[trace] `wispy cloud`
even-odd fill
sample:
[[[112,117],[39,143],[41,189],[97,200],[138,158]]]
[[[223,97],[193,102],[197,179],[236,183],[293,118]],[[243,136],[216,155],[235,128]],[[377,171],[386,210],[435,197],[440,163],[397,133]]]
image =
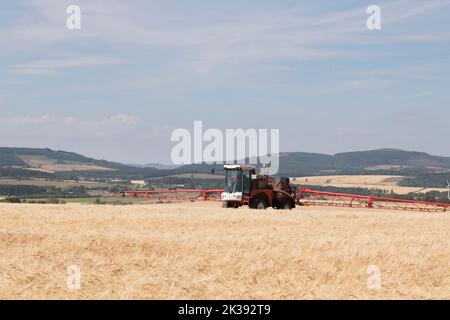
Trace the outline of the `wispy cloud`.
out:
[[[422,1],[416,1],[401,0],[397,1],[393,1],[390,3],[386,3],[386,7],[393,9],[391,13],[387,15],[387,23],[394,23],[421,15],[450,6],[450,0],[444,0]]]
[[[22,51],[24,47],[38,57],[40,50],[55,52],[55,58],[16,62],[8,68],[14,75],[55,75],[68,69],[123,64],[121,60],[113,57],[118,53],[141,64],[151,54],[150,62],[166,68],[164,74],[152,69],[146,77],[134,75],[127,80],[129,86],[138,81],[146,86],[164,86],[170,88],[181,82],[190,86],[197,79],[206,79],[232,71],[239,72],[294,62],[313,61],[369,61],[376,55],[392,55],[396,47],[375,51],[368,46],[414,42],[447,41],[450,36],[447,31],[414,33],[415,28],[407,28],[405,33],[393,32],[393,26],[407,27],[411,19],[441,10],[450,5],[450,0],[436,0],[432,1],[410,0],[378,1],[382,10],[383,28],[381,32],[368,32],[365,23],[367,17],[365,4],[343,9],[319,10],[308,5],[294,5],[289,8],[274,5],[272,10],[257,7],[234,12],[210,11],[205,14],[195,11],[186,12],[190,7],[184,4],[173,6],[160,2],[135,1],[131,4],[122,1],[78,0],[82,10],[82,30],[74,32],[65,29],[65,8],[71,1],[51,0],[46,1],[30,0],[25,2],[29,7],[26,21],[21,14],[18,23],[12,23],[7,30],[0,30],[0,47],[5,42],[5,49]],[[95,51],[97,42],[111,49],[111,56],[93,56],[65,57],[72,44]],[[141,56],[139,52],[147,53]]]
[[[311,151],[318,146],[336,151],[346,150],[349,144],[344,139],[332,140],[336,136],[335,123],[353,129],[370,125],[376,126],[376,135],[357,141],[358,146],[371,147],[381,135],[389,142],[392,136],[401,135],[397,124],[372,119],[402,106],[419,106],[426,103],[427,108],[441,108],[440,115],[448,113],[449,51],[448,16],[450,0],[380,0],[375,2],[382,8],[382,30],[370,31],[366,29],[367,3],[352,0],[332,1],[203,1],[185,2],[132,0],[76,0],[82,11],[82,30],[72,31],[66,29],[66,7],[74,2],[67,0],[21,0],[20,5],[0,3],[0,103],[12,105],[8,114],[41,112],[40,116],[0,117],[0,144],[41,145],[78,150],[84,150],[132,159],[142,159],[145,151],[149,158],[171,154],[157,152],[168,145],[169,123],[188,127],[193,117],[201,117],[218,127],[255,125],[271,127],[275,123],[282,123],[283,133],[298,130],[298,118],[307,128]],[[438,126],[428,125],[427,142],[439,141]],[[306,147],[301,141],[285,138],[287,147],[294,151]],[[254,113],[282,108],[286,111],[255,119]],[[242,116],[237,118],[224,110],[235,110]],[[83,71],[75,74],[77,81],[67,81],[79,68]],[[355,121],[355,117],[363,112],[365,121]],[[346,113],[344,109],[353,109],[359,112]],[[3,19],[5,5],[9,11]],[[105,112],[113,116],[102,117]]]
[[[367,17],[364,5],[343,11],[310,13],[298,6],[291,9],[278,9],[270,12],[254,10],[240,12],[233,16],[217,13],[209,15],[209,20],[199,14],[188,15],[175,11],[169,12],[165,6],[158,6],[157,2],[150,4],[138,1],[132,5],[119,1],[79,1],[84,17],[82,30],[75,32],[68,31],[64,25],[66,0],[32,1],[27,2],[35,7],[42,18],[18,25],[3,35],[12,43],[16,42],[21,45],[76,42],[81,43],[99,41],[116,46],[133,46],[150,48],[154,50],[166,50],[177,49],[197,73],[204,74],[218,66],[243,63],[281,59],[308,60],[338,58],[350,58],[362,55],[361,51],[342,48],[343,44],[353,45],[355,41],[369,42],[392,41],[389,36],[370,38],[364,23]],[[390,25],[442,8],[450,4],[450,0],[418,1],[402,1],[383,1],[379,4],[383,10],[383,23]],[[63,62],[50,65],[48,61],[38,61],[33,64],[17,67],[16,74],[54,74],[56,69],[65,67]],[[144,7],[149,8],[144,15],[139,9]],[[415,41],[429,40],[418,36]]]
[[[3,128],[16,129],[21,129],[15,132],[23,132],[29,130],[33,131],[37,129],[41,132],[46,132],[45,128],[52,130],[58,129],[61,132],[69,132],[75,128],[82,129],[80,133],[95,137],[102,136],[113,136],[118,134],[122,134],[124,130],[130,130],[138,127],[143,124],[139,116],[131,114],[119,114],[113,115],[100,119],[84,119],[70,116],[64,117],[59,117],[47,114],[41,115],[30,115],[2,117],[0,120]]]
[[[56,59],[38,60],[23,64],[15,65],[10,68],[14,74],[29,75],[53,75],[58,73],[65,69],[74,68],[79,68],[97,66],[113,65],[122,64],[123,61],[116,59],[106,57],[90,56],[83,57],[72,57],[68,58]]]
[[[450,32],[433,32],[429,33],[415,34],[410,34],[402,35],[398,37],[401,41],[402,40],[413,42],[450,42]]]

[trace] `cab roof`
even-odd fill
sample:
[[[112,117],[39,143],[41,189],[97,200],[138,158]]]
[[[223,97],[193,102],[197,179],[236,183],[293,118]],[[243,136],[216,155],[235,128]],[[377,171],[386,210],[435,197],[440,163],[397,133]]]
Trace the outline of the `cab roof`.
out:
[[[250,170],[254,170],[255,168],[255,166],[248,165],[230,164],[225,164],[224,167],[224,169],[233,170],[233,169]]]

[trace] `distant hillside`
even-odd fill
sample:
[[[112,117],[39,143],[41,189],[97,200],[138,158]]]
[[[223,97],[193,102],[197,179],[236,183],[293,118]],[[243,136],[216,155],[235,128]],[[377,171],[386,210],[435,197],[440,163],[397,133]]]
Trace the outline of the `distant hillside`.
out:
[[[85,171],[110,170],[115,170],[125,167],[122,165],[117,163],[109,162],[105,160],[98,160],[86,157],[76,153],[64,151],[56,151],[46,148],[47,149],[33,148],[12,148],[0,147],[0,166],[20,166],[26,168],[33,168],[37,169],[42,168],[50,168],[48,171]],[[77,169],[76,165],[84,165],[81,170]],[[55,166],[55,170],[51,170],[50,166]],[[88,167],[92,165],[92,169]]]
[[[111,177],[142,178],[162,176],[173,174],[171,170],[160,170],[153,168],[140,168],[113,162],[86,157],[76,153],[64,151],[57,151],[49,149],[31,148],[16,148],[0,147],[0,176],[7,177],[43,177],[47,178],[56,177],[60,178],[77,176],[92,177]]]
[[[440,187],[450,176],[450,158],[431,155],[421,152],[416,152],[391,149],[382,149],[369,151],[338,153],[334,155],[300,152],[287,152],[280,154],[280,166],[279,175],[286,176],[302,176],[351,174],[368,175],[377,174],[410,176],[415,178],[405,180],[401,183],[408,185],[424,185]],[[223,174],[223,164],[214,165],[200,164],[187,165],[176,168],[168,166],[158,166],[160,168],[142,167],[94,159],[72,152],[33,148],[10,148],[0,147],[0,177],[31,178],[29,177],[74,179],[79,177],[92,178],[114,178],[139,179],[172,176],[182,174],[205,173],[210,174],[213,168],[216,175]],[[157,166],[153,163],[149,166]]]
[[[337,166],[344,167],[351,167],[368,168],[378,166],[398,166],[424,168],[441,168],[450,169],[450,158],[435,156],[420,152],[406,151],[394,149],[382,149],[377,150],[358,152],[339,153],[334,156]]]
[[[303,176],[318,175],[341,174],[388,174],[413,176],[419,174],[429,174],[450,173],[450,158],[430,155],[422,152],[416,152],[393,149],[382,149],[367,151],[339,153],[335,155],[299,152],[290,152],[280,154],[280,167],[279,174],[287,176]],[[180,173],[192,172],[201,173],[208,173],[214,167],[216,171],[222,169],[222,165],[216,165],[212,166],[203,164],[199,165],[187,165],[175,170]]]

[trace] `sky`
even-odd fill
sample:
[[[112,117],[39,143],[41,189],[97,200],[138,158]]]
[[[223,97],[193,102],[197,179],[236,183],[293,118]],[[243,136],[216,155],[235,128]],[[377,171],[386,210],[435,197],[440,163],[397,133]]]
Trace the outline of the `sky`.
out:
[[[170,162],[172,131],[178,128],[193,130],[194,120],[202,120],[204,128],[259,128],[280,130],[281,150],[328,153],[385,148],[397,148],[450,156],[447,141],[450,135],[450,0],[324,1],[249,0],[201,1],[30,0],[28,1],[0,1],[0,146],[41,147],[72,151],[97,158],[129,163]],[[68,5],[78,5],[81,10],[81,30],[69,30],[66,26]],[[378,5],[381,10],[381,30],[369,30],[366,25],[368,5]]]

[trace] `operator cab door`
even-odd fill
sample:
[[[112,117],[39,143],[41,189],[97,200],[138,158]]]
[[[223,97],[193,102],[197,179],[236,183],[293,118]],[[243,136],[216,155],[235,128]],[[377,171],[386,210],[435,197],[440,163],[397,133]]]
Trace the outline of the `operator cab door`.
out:
[[[243,190],[243,194],[250,194],[251,192],[251,178],[252,172],[249,170],[243,170],[242,172]]]
[[[239,170],[227,170],[226,173],[226,181],[225,192],[230,194],[237,193],[242,193],[243,184],[242,177],[242,170],[238,169]]]

